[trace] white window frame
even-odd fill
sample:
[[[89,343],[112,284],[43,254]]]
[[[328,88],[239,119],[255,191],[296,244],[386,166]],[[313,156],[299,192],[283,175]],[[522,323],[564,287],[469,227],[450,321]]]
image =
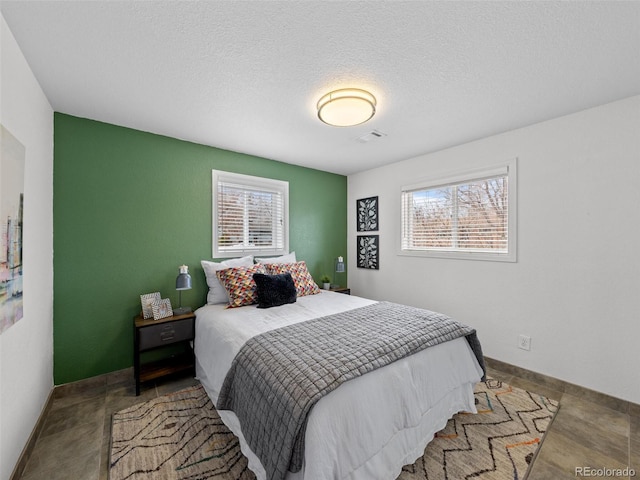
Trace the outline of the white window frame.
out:
[[[212,250],[213,258],[228,258],[249,255],[282,255],[289,252],[289,182],[248,175],[216,170],[212,170],[212,217],[213,222],[212,237]],[[281,248],[270,248],[254,247],[246,245],[235,247],[220,247],[218,239],[218,191],[220,183],[230,183],[258,191],[276,192],[282,194],[282,212],[280,212],[282,218],[283,240]]]
[[[407,256],[456,259],[491,261],[517,262],[517,157],[504,163],[483,168],[459,172],[443,177],[428,177],[417,183],[401,186],[400,203],[400,233],[398,255]],[[506,174],[508,184],[507,245],[507,252],[471,251],[436,249],[411,249],[403,247],[405,235],[403,193],[419,190],[426,190],[504,175]]]

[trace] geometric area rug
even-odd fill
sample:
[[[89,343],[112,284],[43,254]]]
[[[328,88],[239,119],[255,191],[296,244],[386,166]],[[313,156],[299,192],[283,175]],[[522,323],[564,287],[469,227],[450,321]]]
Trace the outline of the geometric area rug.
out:
[[[528,467],[532,463],[543,437],[559,407],[558,402],[537,394],[513,387],[497,380],[489,379],[475,386],[475,401],[478,414],[457,413],[426,447],[424,455],[413,464],[403,467],[399,480],[437,480],[446,479],[521,480],[526,478]]]
[[[112,418],[112,429],[109,480],[192,480],[209,479],[232,480],[254,480],[255,476],[247,466],[247,460],[240,450],[239,440],[224,424],[202,386],[198,385],[156,398],[115,413]]]
[[[248,469],[246,457],[242,454],[237,437],[225,426],[202,387],[195,386],[142,403],[113,414],[109,480],[255,480],[255,475]],[[513,387],[496,380],[489,379],[476,385],[475,395],[478,414],[460,413],[455,415],[427,447],[423,456],[413,464],[404,467],[397,480],[456,480],[468,478],[487,480],[523,480],[547,429],[558,407],[557,402],[540,395]]]

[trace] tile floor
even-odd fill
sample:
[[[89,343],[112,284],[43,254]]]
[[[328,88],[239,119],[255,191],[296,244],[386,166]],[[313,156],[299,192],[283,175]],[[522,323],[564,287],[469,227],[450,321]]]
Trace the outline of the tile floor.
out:
[[[192,377],[170,378],[143,386],[140,397],[135,396],[131,369],[56,388],[31,454],[26,463],[21,480],[107,480],[111,414],[136,403],[197,383]],[[576,475],[576,467],[588,467],[598,469],[633,468],[640,479],[640,412],[632,405],[632,415],[620,412],[629,408],[612,409],[591,401],[584,391],[572,391],[560,382],[546,381],[538,376],[525,374],[516,375],[509,369],[498,370],[495,365],[487,370],[489,375],[518,387],[541,393],[561,402],[561,407],[548,433],[527,480],[556,480],[586,478],[586,475]],[[600,478],[625,478],[611,474]],[[600,472],[589,471],[591,477]]]

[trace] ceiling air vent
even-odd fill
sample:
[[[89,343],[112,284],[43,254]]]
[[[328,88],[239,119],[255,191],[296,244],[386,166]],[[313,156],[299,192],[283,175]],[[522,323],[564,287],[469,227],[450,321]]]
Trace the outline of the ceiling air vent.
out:
[[[377,140],[388,135],[377,130],[373,130],[360,137],[356,138],[356,142],[357,141],[361,143],[367,143],[373,140]]]

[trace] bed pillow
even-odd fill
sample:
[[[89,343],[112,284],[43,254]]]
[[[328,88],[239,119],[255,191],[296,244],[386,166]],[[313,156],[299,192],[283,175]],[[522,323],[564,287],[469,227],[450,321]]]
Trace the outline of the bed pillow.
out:
[[[200,261],[204,271],[209,290],[207,297],[207,304],[217,304],[228,303],[229,299],[225,289],[220,282],[216,274],[217,271],[233,267],[248,267],[253,266],[253,256],[249,255],[244,257],[226,260],[220,263],[209,261]]]
[[[257,273],[266,273],[264,266],[259,263],[250,267],[234,267],[216,271],[216,274],[220,282],[225,289],[229,299],[229,304],[226,308],[233,308],[257,303],[257,290],[253,275]]]
[[[295,251],[288,254],[277,257],[259,258],[255,258],[255,263],[260,263],[264,265],[268,264],[281,263],[296,263],[296,258]]]
[[[258,308],[268,308],[292,303],[296,303],[297,291],[293,279],[290,273],[272,275],[257,273],[253,275],[253,277],[257,287],[257,292]]]
[[[304,261],[293,263],[285,263],[269,264],[265,265],[268,274],[277,274],[290,273],[296,287],[298,297],[320,293],[320,290],[310,274]]]

